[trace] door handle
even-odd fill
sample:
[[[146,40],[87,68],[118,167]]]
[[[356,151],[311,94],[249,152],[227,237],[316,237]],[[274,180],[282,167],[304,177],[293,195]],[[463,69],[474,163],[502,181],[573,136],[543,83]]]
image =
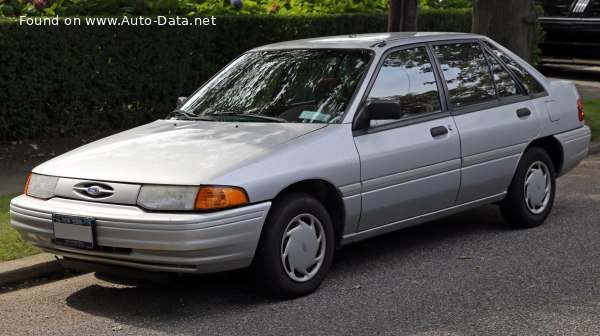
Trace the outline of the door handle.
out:
[[[524,117],[530,115],[531,115],[531,111],[527,108],[521,108],[516,111],[518,117]]]
[[[448,129],[446,127],[442,126],[438,126],[430,129],[430,134],[431,132],[432,137],[437,137],[448,133]]]

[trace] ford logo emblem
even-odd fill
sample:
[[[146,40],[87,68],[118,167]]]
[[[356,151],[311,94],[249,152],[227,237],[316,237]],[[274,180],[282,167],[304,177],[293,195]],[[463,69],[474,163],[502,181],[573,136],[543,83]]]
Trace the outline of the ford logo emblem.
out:
[[[99,187],[95,186],[91,186],[86,189],[86,192],[91,196],[98,196],[101,192]]]
[[[101,199],[111,196],[115,194],[115,190],[111,186],[107,184],[95,182],[82,182],[72,187],[75,193],[88,199],[90,198]]]

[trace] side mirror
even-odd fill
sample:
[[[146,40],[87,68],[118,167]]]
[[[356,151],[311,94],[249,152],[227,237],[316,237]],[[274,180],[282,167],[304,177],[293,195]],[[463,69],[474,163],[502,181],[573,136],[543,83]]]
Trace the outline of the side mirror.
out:
[[[188,97],[179,97],[178,99],[177,97],[176,107],[178,107],[182,105],[186,101]]]
[[[363,110],[359,114],[355,121],[353,129],[355,130],[368,128],[371,120],[381,120],[400,119],[403,115],[400,102],[396,101],[380,100],[374,100],[368,102]]]

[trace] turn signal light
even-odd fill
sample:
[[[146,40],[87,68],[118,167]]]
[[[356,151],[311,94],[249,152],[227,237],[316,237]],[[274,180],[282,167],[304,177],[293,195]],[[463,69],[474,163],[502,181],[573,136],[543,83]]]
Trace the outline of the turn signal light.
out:
[[[32,173],[30,172],[27,179],[24,189],[24,194],[27,195],[27,193],[29,185],[32,175]]]
[[[578,100],[577,102],[577,106],[578,114],[579,121],[584,121],[584,112],[583,105],[581,101],[582,100]]]
[[[214,210],[237,206],[244,205],[249,203],[246,193],[243,189],[235,187],[215,186],[201,186],[196,197],[195,209],[200,210]]]

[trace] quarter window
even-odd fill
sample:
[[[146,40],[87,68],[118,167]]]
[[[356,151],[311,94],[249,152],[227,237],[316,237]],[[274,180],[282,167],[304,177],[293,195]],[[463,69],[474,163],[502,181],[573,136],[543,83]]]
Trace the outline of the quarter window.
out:
[[[494,54],[504,62],[509,69],[525,87],[530,94],[540,93],[545,91],[542,85],[528,72],[524,68],[518,64],[512,59],[506,55],[501,51],[486,41],[483,42],[491,49]]]
[[[432,66],[425,47],[415,47],[417,48],[404,49],[391,53],[385,60],[368,97],[369,100],[392,100],[399,101],[404,114],[402,118],[420,115],[441,110],[438,87],[435,78]]]
[[[490,65],[496,86],[497,87],[498,95],[501,99],[516,96],[520,96],[524,94],[522,89],[520,87],[512,78],[506,70],[486,51],[485,52],[486,56]]]
[[[437,45],[433,47],[443,72],[452,106],[456,108],[489,101],[496,100],[496,91],[492,77],[485,57],[480,47],[477,43],[457,43],[459,44]]]

